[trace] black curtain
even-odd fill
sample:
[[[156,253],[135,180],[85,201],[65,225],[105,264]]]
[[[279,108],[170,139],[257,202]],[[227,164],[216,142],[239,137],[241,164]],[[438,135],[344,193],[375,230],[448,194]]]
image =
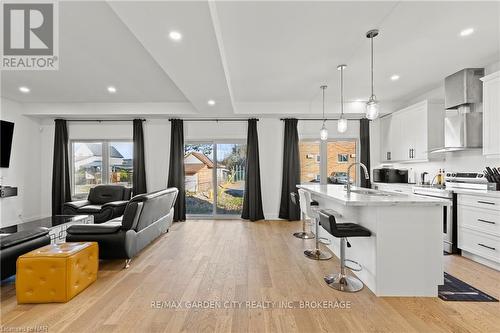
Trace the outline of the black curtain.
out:
[[[290,195],[291,191],[297,193],[297,189],[296,185],[300,183],[300,166],[297,124],[297,119],[292,118],[290,119],[285,119],[284,139],[283,162],[282,182],[281,201],[280,205],[279,218],[290,220],[300,220],[300,211],[299,207],[291,202]]]
[[[168,187],[175,187],[179,190],[178,195],[174,208],[174,221],[186,221],[185,183],[184,154],[184,141],[183,120],[177,119],[172,119],[171,124],[170,158],[169,164],[168,183]]]
[[[55,123],[54,149],[53,158],[52,193],[52,215],[61,215],[63,212],[63,204],[66,202],[71,201],[70,178],[69,169],[68,143],[68,133],[66,120],[56,118]]]
[[[146,181],[145,158],[144,157],[144,144],[143,125],[142,127],[143,120],[139,119],[134,119],[133,122],[133,194],[136,195],[147,192]]]
[[[262,204],[259,158],[258,136],[257,129],[257,119],[249,119],[248,124],[247,139],[246,166],[245,189],[242,213],[241,217],[244,219],[248,219],[251,221],[255,221],[264,219]]]
[[[360,122],[360,162],[364,164],[367,168],[370,173],[370,128],[369,130],[370,121],[367,119],[361,119]],[[361,187],[371,188],[371,182],[369,179],[365,179],[364,175],[364,171],[360,168],[360,172],[359,174]]]

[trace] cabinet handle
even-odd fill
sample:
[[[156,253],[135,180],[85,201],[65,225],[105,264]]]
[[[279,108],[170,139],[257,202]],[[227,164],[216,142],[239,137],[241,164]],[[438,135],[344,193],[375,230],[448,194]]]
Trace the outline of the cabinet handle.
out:
[[[396,189],[393,191],[398,192],[404,192],[402,190],[398,190]]]
[[[410,148],[408,152],[410,153],[408,155],[411,160],[412,155],[411,157],[411,150]]]
[[[477,203],[485,204],[494,205],[496,204],[494,202],[480,201],[478,199]]]
[[[412,158],[415,158],[415,149],[412,149]]]
[[[491,250],[497,250],[493,247],[492,247],[485,245],[481,243],[476,244],[478,245]]]
[[[477,221],[486,223],[490,224],[494,224],[493,225],[497,223],[490,221],[489,221],[482,219],[477,219]]]

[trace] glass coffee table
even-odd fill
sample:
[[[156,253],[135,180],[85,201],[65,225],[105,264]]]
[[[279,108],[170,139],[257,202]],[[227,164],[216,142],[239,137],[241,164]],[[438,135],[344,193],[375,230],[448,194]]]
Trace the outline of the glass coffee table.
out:
[[[45,227],[49,229],[49,234],[52,244],[56,244],[65,242],[66,236],[66,230],[70,225],[77,224],[94,224],[94,217],[91,215],[56,215],[54,216],[38,219],[27,222],[20,223],[16,225],[5,227],[0,229],[0,233],[5,234],[15,233],[19,231],[32,229],[38,227]]]

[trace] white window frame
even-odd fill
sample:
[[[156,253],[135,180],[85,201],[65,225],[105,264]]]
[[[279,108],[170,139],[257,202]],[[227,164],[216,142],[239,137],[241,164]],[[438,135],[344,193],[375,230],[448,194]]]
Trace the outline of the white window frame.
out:
[[[302,137],[304,138],[299,138],[299,144],[302,142],[319,142],[320,146],[320,184],[323,185],[329,184],[327,183],[328,171],[328,158],[327,154],[328,150],[327,148],[329,142],[346,141],[356,142],[356,159],[357,163],[360,155],[360,142],[358,138],[330,138],[324,141],[317,138]],[[355,185],[359,186],[360,182],[360,177],[358,176],[355,180]],[[306,182],[305,184],[310,184],[312,183]]]
[[[102,144],[102,181],[101,185],[112,184],[109,179],[110,173],[110,162],[109,149],[110,143],[120,142],[127,143],[131,143],[133,146],[133,141],[129,139],[69,139],[70,161],[70,169],[71,177],[70,175],[71,194],[72,198],[75,198],[75,185],[74,154],[74,143],[98,143]],[[106,158],[103,157],[106,156]]]

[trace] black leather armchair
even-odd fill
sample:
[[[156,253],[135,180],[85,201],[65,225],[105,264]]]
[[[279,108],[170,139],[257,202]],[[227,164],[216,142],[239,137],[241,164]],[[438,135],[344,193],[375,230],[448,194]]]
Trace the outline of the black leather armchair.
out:
[[[1,272],[1,280],[13,275],[16,274],[16,261],[19,256],[43,246],[50,244],[51,242],[49,234],[49,229],[40,227],[29,230],[25,230],[6,235],[0,237],[0,250]]]
[[[170,188],[150,193],[138,195],[132,198],[127,205],[123,217],[101,224],[93,224],[71,225],[67,230],[66,241],[71,242],[91,241],[98,242],[99,246],[99,258],[104,259],[130,259],[155,239],[170,228],[173,218],[174,204],[176,200],[178,192],[177,188]]]
[[[65,203],[63,207],[63,215],[94,215],[94,223],[102,223],[123,215],[126,206],[131,196],[132,189],[119,185],[98,185],[90,190],[87,200],[74,201]]]

